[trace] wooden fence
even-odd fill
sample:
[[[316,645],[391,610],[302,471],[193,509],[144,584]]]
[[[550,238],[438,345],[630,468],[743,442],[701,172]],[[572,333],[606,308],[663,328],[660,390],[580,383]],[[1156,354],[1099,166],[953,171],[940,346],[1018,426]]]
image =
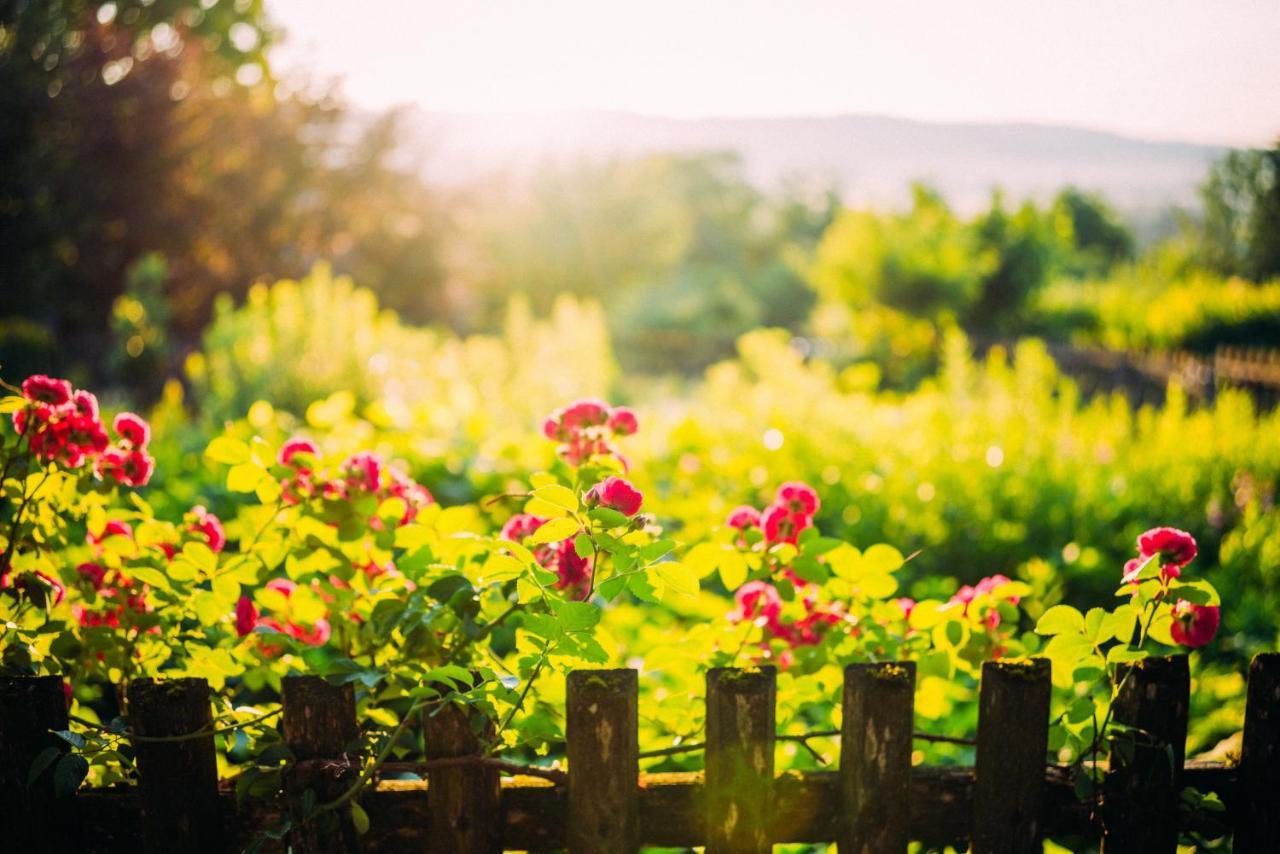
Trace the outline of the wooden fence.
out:
[[[637,738],[637,673],[633,670],[576,671],[567,677],[567,773],[566,779],[500,778],[501,763],[477,757],[480,742],[463,709],[452,706],[429,718],[425,739],[430,782],[383,780],[360,798],[372,826],[362,837],[348,824],[319,834],[312,823],[291,830],[287,842],[294,851],[490,852],[505,849],[629,852],[644,846],[706,846],[707,852],[758,852],[780,842],[837,842],[841,851],[902,852],[910,840],[983,852],[1037,851],[1044,835],[1097,841],[1109,852],[1174,852],[1177,843],[1180,789],[1187,785],[1222,796],[1236,852],[1280,852],[1280,653],[1257,656],[1250,669],[1242,754],[1238,764],[1183,762],[1190,682],[1186,656],[1147,660],[1126,679],[1115,718],[1144,734],[1127,763],[1107,774],[1101,805],[1079,801],[1067,770],[1047,763],[1051,671],[1047,660],[988,662],[982,670],[974,767],[912,767],[915,667],[910,663],[850,665],[845,671],[839,770],[775,775],[775,673],[771,670],[712,669],[707,675],[705,773],[640,774]],[[58,801],[27,777],[34,757],[48,746],[67,747],[53,732],[69,726],[61,679],[54,677],[0,679],[0,848],[6,851],[222,852],[238,850],[308,797],[330,800],[356,780],[360,763],[345,753],[358,735],[352,689],[305,676],[284,679],[282,737],[297,759],[285,776],[286,797],[237,805],[230,786],[218,782],[209,687],[200,679],[139,680],[129,693],[129,722],[135,742],[138,785],[80,792]]]
[[[1082,389],[1087,395],[1102,390],[1124,390],[1136,404],[1161,402],[1169,381],[1176,381],[1193,400],[1212,401],[1220,388],[1229,387],[1247,391],[1261,409],[1269,409],[1280,404],[1280,350],[1219,347],[1211,357],[1181,351],[1148,353],[1085,348],[1050,343],[1045,346],[1061,370],[1080,379]]]

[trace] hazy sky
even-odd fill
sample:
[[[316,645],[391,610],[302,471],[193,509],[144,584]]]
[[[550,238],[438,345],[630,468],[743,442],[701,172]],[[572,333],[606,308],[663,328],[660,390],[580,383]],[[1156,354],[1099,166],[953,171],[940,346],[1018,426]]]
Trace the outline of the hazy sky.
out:
[[[352,101],[375,108],[412,101],[428,109],[473,112],[608,108],[678,116],[879,113],[934,120],[1036,121],[1112,129],[1140,137],[1240,144],[1267,144],[1280,134],[1280,0],[940,0],[936,2],[818,2],[814,0],[629,0],[362,0],[268,0],[268,10],[290,35],[275,60],[280,67],[303,66],[341,78]]]

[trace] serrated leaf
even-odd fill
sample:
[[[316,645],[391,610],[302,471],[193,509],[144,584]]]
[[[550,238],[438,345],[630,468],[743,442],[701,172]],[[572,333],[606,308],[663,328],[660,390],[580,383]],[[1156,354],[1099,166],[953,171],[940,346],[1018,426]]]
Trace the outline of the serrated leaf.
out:
[[[666,587],[678,594],[694,598],[699,592],[699,581],[695,572],[680,562],[673,561],[655,564],[650,570],[657,579]]]
[[[557,621],[565,631],[586,631],[597,625],[601,617],[601,610],[596,606],[587,602],[562,601],[553,603]]]

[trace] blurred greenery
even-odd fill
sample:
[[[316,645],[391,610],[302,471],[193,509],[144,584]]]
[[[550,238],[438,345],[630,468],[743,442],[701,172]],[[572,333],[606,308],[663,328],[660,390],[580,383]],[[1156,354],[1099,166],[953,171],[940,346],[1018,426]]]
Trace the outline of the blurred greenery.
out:
[[[511,489],[525,472],[552,465],[551,447],[535,435],[549,403],[588,393],[630,400],[638,409],[643,429],[628,441],[632,477],[672,536],[689,543],[707,535],[735,505],[765,501],[778,482],[797,478],[815,484],[822,496],[819,526],[854,543],[890,542],[915,556],[901,573],[905,594],[946,597],[960,585],[999,572],[1031,584],[1030,617],[1060,600],[1083,607],[1110,601],[1138,533],[1156,524],[1174,524],[1192,532],[1202,547],[1196,570],[1214,581],[1227,604],[1221,641],[1206,658],[1205,684],[1236,682],[1249,653],[1276,645],[1280,582],[1275,576],[1280,520],[1274,497],[1280,480],[1280,412],[1260,413],[1244,393],[1224,392],[1212,405],[1192,407],[1174,385],[1163,408],[1134,407],[1121,395],[1084,398],[1035,341],[975,361],[961,332],[947,332],[940,372],[909,393],[884,393],[859,365],[842,368],[798,351],[786,330],[758,330],[739,339],[737,356],[717,364],[696,382],[659,383],[615,370],[604,317],[597,307],[562,297],[548,321],[533,321],[527,309],[513,309],[502,335],[465,338],[407,327],[378,307],[372,295],[319,269],[305,280],[256,289],[244,307],[224,306],[206,340],[210,351],[193,359],[192,382],[206,418],[193,418],[172,395],[153,415],[158,493],[173,494],[176,508],[200,498],[217,511],[223,487],[198,454],[228,418],[275,442],[301,431],[334,455],[369,447],[398,460],[446,503],[468,502]],[[1195,749],[1205,748],[1238,727],[1241,697],[1209,699],[1211,692],[1196,701]],[[644,631],[624,611],[610,618],[619,655],[662,651],[660,618],[646,612]],[[708,600],[679,620],[730,609],[712,590]]]
[[[1224,639],[1197,673],[1192,744],[1204,748],[1239,726],[1241,665],[1252,650],[1275,647],[1280,606],[1280,417],[1233,390],[1195,406],[1174,385],[1161,408],[1135,407],[1119,395],[1084,396],[1035,339],[1136,351],[1280,346],[1280,148],[1229,153],[1206,177],[1200,211],[1173,213],[1183,231],[1160,245],[1142,245],[1103,197],[1072,186],[1047,199],[1010,199],[996,189],[983,210],[961,211],[923,184],[903,210],[849,208],[826,186],[798,183],[766,191],[752,184],[738,155],[718,152],[546,163],[528,174],[494,174],[451,189],[431,185],[402,142],[402,113],[361,114],[324,81],[276,76],[265,51],[279,37],[259,1],[209,4],[195,0],[16,2],[0,2],[0,362],[7,378],[43,371],[108,386],[111,397],[151,412],[158,468],[151,500],[170,519],[199,502],[229,512],[225,488],[200,453],[227,425],[277,441],[304,432],[335,456],[369,448],[398,459],[446,505],[498,494],[553,460],[536,428],[551,408],[588,395],[636,405],[643,428],[628,446],[636,482],[677,538],[702,538],[739,502],[760,502],[782,480],[805,479],[822,492],[821,526],[859,544],[887,542],[915,555],[902,575],[912,596],[948,596],[959,584],[1000,572],[1030,584],[1029,615],[1061,600],[1083,606],[1109,600],[1139,531],[1163,523],[1191,530],[1202,546],[1199,566],[1224,594]],[[618,606],[602,626],[617,659],[644,654],[665,685],[643,701],[654,731],[678,731],[688,706],[661,700],[701,691],[679,662],[704,653],[692,642],[672,649],[670,626],[714,621],[731,606],[714,586],[695,603],[665,610]],[[793,685],[784,719],[830,724],[832,685]],[[974,716],[943,681],[922,688],[922,704],[964,728]]]

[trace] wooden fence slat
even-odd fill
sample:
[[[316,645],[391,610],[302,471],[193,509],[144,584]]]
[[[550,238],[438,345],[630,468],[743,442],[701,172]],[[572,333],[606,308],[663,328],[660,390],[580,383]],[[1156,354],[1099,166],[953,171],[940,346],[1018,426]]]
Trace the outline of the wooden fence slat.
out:
[[[57,676],[0,678],[0,826],[8,844],[16,851],[32,850],[53,851],[72,849],[74,824],[69,820],[72,810],[56,803],[53,783],[54,765],[50,764],[29,787],[28,782],[34,759],[50,747],[66,754],[69,745],[50,731],[68,729],[68,713],[62,678]]]
[[[971,849],[975,854],[1040,851],[1051,687],[1050,660],[1038,658],[1023,661],[988,661],[983,664],[980,687],[978,732],[976,749]]]
[[[156,852],[186,851],[211,852],[222,849],[222,823],[219,809],[217,769],[210,690],[205,679],[185,678],[177,679],[136,679],[127,690],[128,721],[135,738],[134,747],[142,808],[146,850]],[[187,737],[205,730],[209,735]],[[151,741],[147,739],[175,739],[170,741]]]
[[[1253,659],[1249,672],[1243,740],[1239,771],[1238,824],[1234,840],[1234,851],[1249,854],[1280,850],[1280,653],[1261,653]]]
[[[914,662],[851,664],[844,670],[843,709],[840,762],[842,804],[837,842],[840,852],[905,852],[909,842],[910,801],[914,695],[916,668]]]
[[[1185,754],[1190,681],[1187,655],[1149,658],[1134,664],[1122,676],[1123,684],[1115,705],[1114,720],[1138,731],[1134,736],[1122,734],[1112,739],[1111,766],[1104,788],[1107,803],[1103,850],[1109,852],[1143,851],[1157,854],[1176,851],[1178,836],[1178,799]]]
[[[773,802],[775,728],[776,670],[771,665],[755,669],[713,668],[708,671],[706,682],[706,850],[707,854],[769,852]]]
[[[295,825],[289,833],[290,846],[299,854],[314,852],[356,852],[361,848],[347,808],[302,823],[298,799],[308,790],[314,792],[318,804],[338,798],[359,776],[360,764],[348,751],[359,735],[355,712],[354,692],[351,684],[333,685],[323,678],[315,676],[290,676],[284,678],[282,685],[283,729],[284,742],[294,756],[295,763],[286,778],[285,784],[294,814]]]
[[[432,854],[489,854],[502,850],[500,813],[500,776],[497,770],[489,767],[474,766],[437,769],[429,773],[428,800],[428,843],[425,849]],[[465,707],[448,703],[427,717],[425,731],[427,760],[477,755],[481,753],[481,742],[472,729],[470,713]]]
[[[567,678],[566,756],[569,769],[567,834],[570,854],[592,854],[596,852],[635,852],[639,850],[638,727],[638,672],[633,669],[572,671]]]

